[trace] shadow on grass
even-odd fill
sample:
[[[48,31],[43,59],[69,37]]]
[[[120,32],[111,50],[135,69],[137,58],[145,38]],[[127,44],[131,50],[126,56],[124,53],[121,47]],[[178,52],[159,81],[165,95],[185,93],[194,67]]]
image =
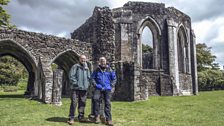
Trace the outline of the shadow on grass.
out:
[[[69,118],[61,117],[52,117],[45,120],[52,122],[56,122],[67,123],[68,119]],[[81,123],[95,123],[91,121],[87,118],[83,118],[85,119],[80,122]],[[74,121],[77,122],[79,122],[77,116]]]
[[[17,95],[18,94],[14,94],[10,95],[0,95],[0,98],[25,98],[25,96],[21,94]]]
[[[60,122],[67,123],[68,118],[62,117],[53,117],[46,119],[47,121],[54,122]]]
[[[42,100],[37,98],[38,97],[32,97],[28,95],[20,94],[6,94],[8,95],[2,94],[4,95],[0,95],[0,99],[8,99],[12,98],[12,99],[16,98],[17,100],[17,98],[22,99],[26,99],[33,100],[43,103],[43,101]]]

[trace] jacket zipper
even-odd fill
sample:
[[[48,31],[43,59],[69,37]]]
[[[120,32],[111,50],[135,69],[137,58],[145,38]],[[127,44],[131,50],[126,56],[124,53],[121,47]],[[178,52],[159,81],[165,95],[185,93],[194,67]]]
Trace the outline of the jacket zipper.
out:
[[[85,69],[83,67],[83,87],[85,88],[84,75]]]

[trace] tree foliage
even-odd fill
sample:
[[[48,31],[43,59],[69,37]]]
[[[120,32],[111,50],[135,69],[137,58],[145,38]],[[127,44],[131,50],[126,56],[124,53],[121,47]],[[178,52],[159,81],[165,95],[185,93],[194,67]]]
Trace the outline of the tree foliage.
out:
[[[224,79],[223,72],[220,70],[208,69],[203,71],[202,71],[198,73],[199,89],[202,90],[211,90],[220,89],[224,89]]]
[[[7,27],[11,27],[10,22],[10,16],[7,12],[7,11],[3,9],[3,6],[8,4],[9,0],[0,0],[0,6],[1,4],[0,9],[0,26],[2,27],[3,26]]]
[[[196,45],[197,55],[197,60],[198,76],[198,80],[199,90],[209,90],[220,89],[224,89],[224,73],[223,71],[219,69],[219,64],[214,62],[216,58],[216,56],[211,53],[211,47],[208,47],[205,43],[201,44],[200,43]]]
[[[153,50],[154,49],[150,46],[146,44],[142,44],[142,53],[151,53]]]
[[[197,54],[196,52],[197,58],[197,67],[199,72],[205,70],[209,68],[218,69],[219,69],[218,66],[218,65],[219,64],[215,63],[214,62],[216,58],[216,56],[214,55],[212,55],[211,51],[211,47],[209,47],[204,43],[202,44],[200,43],[196,45],[196,50]]]
[[[24,72],[26,73],[26,71],[24,71],[24,69],[23,65],[14,58],[10,56],[3,56],[5,57],[0,57],[0,85],[3,85],[16,86],[19,80],[22,76]]]
[[[15,85],[13,86],[17,85],[18,82],[21,77],[26,78],[28,76],[26,70],[22,64],[14,58],[10,56],[3,56],[5,57],[0,57],[0,85],[10,85],[8,86]],[[3,7],[4,6],[8,4],[9,0],[0,0],[0,27],[11,28],[16,26],[10,24],[10,16],[7,12]]]

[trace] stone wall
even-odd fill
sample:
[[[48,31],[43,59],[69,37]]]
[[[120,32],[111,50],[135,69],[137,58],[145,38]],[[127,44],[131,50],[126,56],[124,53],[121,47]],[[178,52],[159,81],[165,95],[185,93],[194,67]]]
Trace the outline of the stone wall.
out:
[[[134,63],[132,62],[118,62],[116,65],[117,82],[116,86],[115,87],[115,91],[113,95],[113,100],[124,101],[133,101],[134,99],[134,87],[133,83],[134,79],[134,72],[133,74],[134,68]]]
[[[175,86],[175,83],[174,85],[173,80],[170,76],[170,75],[162,73],[160,75],[160,95],[163,96],[172,96],[173,94],[173,86]]]
[[[47,103],[52,102],[52,97],[53,83],[53,72],[51,67],[52,63],[56,64],[63,70],[62,83],[63,94],[67,94],[69,82],[67,76],[72,65],[78,62],[78,56],[85,53],[95,69],[98,64],[98,58],[104,55],[116,71],[118,80],[113,98],[116,100],[125,100],[127,101],[147,99],[151,95],[180,95],[197,94],[197,82],[196,47],[195,36],[191,27],[191,20],[189,16],[178,10],[172,7],[165,8],[165,4],[160,3],[140,2],[128,2],[122,7],[111,9],[107,7],[95,7],[92,16],[82,25],[71,34],[71,39],[66,39],[40,33],[28,32],[20,30],[14,29],[9,30],[5,29],[0,29],[0,57],[9,54],[13,56],[23,63],[27,69],[31,77],[29,81],[30,85],[34,85],[35,90],[34,94],[39,96]],[[149,27],[153,36],[153,42],[152,63],[148,66],[143,67],[143,63],[144,55],[142,54],[141,35],[145,27]],[[188,60],[181,61],[182,65],[189,70],[179,72],[178,47],[178,39],[180,39],[186,43],[186,56]],[[178,38],[179,31],[186,38]],[[33,91],[32,87],[27,89]]]
[[[176,57],[177,53],[176,51],[177,39],[177,35],[180,28],[182,27],[184,28],[184,32],[188,37],[185,39],[186,43],[193,43],[190,39],[191,33],[191,20],[189,16],[176,9],[172,7],[166,8],[164,4],[159,3],[141,2],[128,2],[122,7],[112,9],[115,26],[116,60],[119,61],[134,61],[134,71],[130,72],[134,74],[134,80],[131,85],[134,85],[134,100],[145,99],[151,95],[176,95],[184,87],[186,87],[182,85],[190,85],[193,83],[188,80],[189,84],[181,82],[186,79],[179,74],[178,68],[178,58]],[[142,60],[143,56],[141,49],[141,36],[142,32],[145,27],[149,27],[152,32],[153,36],[154,43],[153,56],[153,60],[152,67],[143,67],[144,63]],[[187,48],[190,52],[188,57],[194,57],[191,52],[196,48],[189,44],[188,44]],[[191,68],[191,64],[195,64],[195,62],[188,62],[182,61]],[[128,85],[131,83],[126,83],[124,80],[123,85]],[[166,23],[171,20],[173,25]],[[187,86],[189,91],[192,87]],[[157,71],[162,71],[159,75]],[[172,27],[172,31],[168,28]],[[191,76],[194,78],[196,76]],[[145,70],[145,68],[149,68]]]
[[[93,52],[92,54],[94,63],[94,68],[96,67],[99,57],[104,56],[110,61],[108,62],[113,62],[115,61],[115,57],[114,55],[115,51],[114,34],[114,26],[112,18],[112,14],[111,10],[107,7],[99,8],[101,7],[95,7],[93,14],[87,21],[72,33],[71,32],[71,36],[73,39],[77,39],[88,42],[92,44]]]
[[[192,85],[192,79],[191,75],[187,74],[180,74],[180,95],[192,95],[193,94]]]
[[[97,15],[93,15],[93,16],[86,20],[84,24],[82,25],[72,33],[71,34],[71,38],[73,39],[77,39],[81,41],[86,41],[84,42],[92,43],[96,42],[94,32],[95,34],[96,25],[95,27],[97,20]],[[94,12],[97,10],[95,8]],[[94,14],[96,13],[92,13]]]
[[[103,55],[111,62],[116,62],[116,69],[118,76],[118,82],[116,91],[114,95],[114,99],[139,100],[146,99],[151,95],[177,95],[184,85],[182,82],[182,76],[178,74],[177,64],[171,63],[171,61],[178,62],[177,57],[175,60],[176,51],[175,53],[177,42],[177,33],[171,33],[174,37],[170,37],[169,25],[166,21],[172,20],[176,31],[180,30],[180,26],[185,28],[186,36],[191,36],[189,31],[191,28],[191,21],[190,17],[178,10],[172,7],[165,8],[165,4],[160,3],[138,2],[128,2],[122,7],[110,10],[107,6],[102,8],[98,7],[95,8],[92,16],[81,26],[71,34],[73,38],[88,42],[92,44],[94,61],[96,67],[98,58]],[[141,38],[142,31],[147,25],[153,33],[154,45],[151,67],[142,67],[144,63],[140,60],[143,58],[140,48]],[[122,92],[127,94],[124,96],[118,96]],[[189,49],[191,50],[194,48],[189,44]],[[190,43],[190,37],[185,40]],[[128,70],[126,66],[132,67]],[[189,63],[188,64],[195,63],[193,62]]]
[[[53,71],[53,82],[52,97],[52,103],[56,105],[60,105],[58,106],[62,105],[61,99],[62,93],[62,88],[63,82],[62,84],[63,76],[63,70],[59,69],[57,69]]]
[[[157,95],[157,96],[160,95],[160,76],[159,74],[161,73],[157,72],[147,71],[142,71],[141,76],[140,83],[139,88],[140,86],[140,91],[139,93],[141,97],[141,99],[148,99],[148,96]]]
[[[73,50],[78,54],[91,54],[92,52],[91,44],[86,43],[79,40],[62,38],[51,35],[42,34],[42,33],[29,32],[16,29],[0,29],[0,37],[1,41],[6,40],[11,40],[13,41],[24,48],[27,52],[29,52],[32,57],[34,57],[35,62],[37,65],[37,61],[38,57],[45,57],[51,59],[53,59],[60,54],[68,50]],[[87,58],[92,59],[91,55]]]
[[[172,88],[172,83],[171,79],[169,75],[163,73],[163,71],[157,71],[147,70],[143,70],[141,73],[140,86],[139,84],[140,90],[139,92],[138,92],[141,97],[139,98],[144,99],[148,99],[149,96],[155,96],[153,95],[160,96],[164,96],[173,95]]]
[[[29,32],[21,30],[15,29],[6,29],[0,28],[0,56],[8,55],[12,56],[22,63],[28,71],[29,75],[26,94],[29,94],[37,97],[41,99],[47,103],[52,103],[53,76],[53,72],[51,67],[52,63],[55,63],[67,73],[69,72],[70,67],[74,64],[78,62],[78,58],[77,57],[81,54],[85,54],[91,61],[92,57],[92,48],[91,44],[85,42],[81,42],[80,40],[62,38],[50,35],[47,35],[40,33]],[[64,78],[67,79],[69,78]]]

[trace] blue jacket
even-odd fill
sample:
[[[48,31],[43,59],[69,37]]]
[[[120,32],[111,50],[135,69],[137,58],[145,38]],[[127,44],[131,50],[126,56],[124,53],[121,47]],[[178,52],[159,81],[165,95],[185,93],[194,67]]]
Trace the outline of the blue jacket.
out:
[[[107,90],[111,91],[111,89],[115,86],[116,82],[116,76],[115,71],[114,71],[108,66],[104,69],[106,70],[102,70],[100,67],[100,66],[94,71],[93,72],[91,76],[92,78],[92,82],[95,88],[101,90]]]

